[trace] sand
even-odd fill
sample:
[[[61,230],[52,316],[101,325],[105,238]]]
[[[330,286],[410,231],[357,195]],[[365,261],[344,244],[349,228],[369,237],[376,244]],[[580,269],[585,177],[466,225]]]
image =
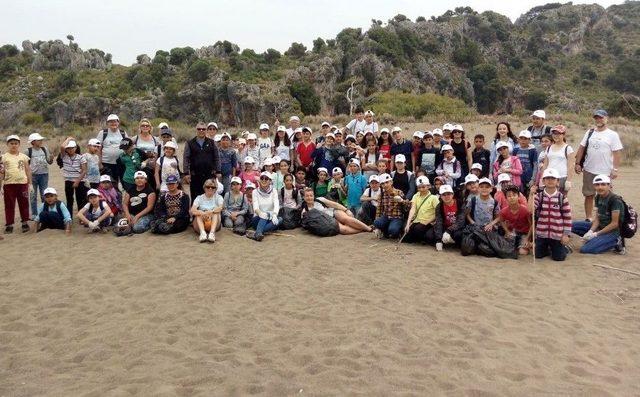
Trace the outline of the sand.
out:
[[[413,395],[489,396],[496,395],[640,395],[640,277],[595,267],[592,262],[640,272],[638,240],[629,242],[629,254],[623,257],[612,253],[596,256],[573,255],[564,263],[526,259],[497,261],[476,257],[462,258],[456,250],[437,253],[430,247],[402,245],[397,251],[395,242],[377,240],[370,234],[319,239],[297,230],[286,236],[269,236],[260,244],[223,230],[215,244],[197,244],[194,232],[166,237],[147,234],[127,237],[89,235],[76,227],[71,238],[54,231],[25,235],[16,232],[0,243],[0,396],[192,396],[298,396],[355,395],[368,396]],[[639,175],[626,168],[616,189],[640,208]],[[579,219],[583,217],[582,202],[577,189],[570,195]],[[58,170],[54,170],[53,185],[61,190],[62,185]]]

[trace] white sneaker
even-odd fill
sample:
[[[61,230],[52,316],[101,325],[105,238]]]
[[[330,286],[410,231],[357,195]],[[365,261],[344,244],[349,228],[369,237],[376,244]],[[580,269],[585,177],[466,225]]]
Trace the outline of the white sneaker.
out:
[[[382,239],[384,237],[383,232],[379,229],[374,229],[374,234],[378,239]]]
[[[437,243],[436,244],[436,250],[438,251],[442,251],[443,249],[443,243],[439,242]]]
[[[214,232],[210,232],[208,236],[208,241],[211,242],[215,242],[216,240],[215,234]]]
[[[199,242],[206,242],[207,240],[207,236],[206,232],[202,231],[204,232],[201,232],[199,238]]]

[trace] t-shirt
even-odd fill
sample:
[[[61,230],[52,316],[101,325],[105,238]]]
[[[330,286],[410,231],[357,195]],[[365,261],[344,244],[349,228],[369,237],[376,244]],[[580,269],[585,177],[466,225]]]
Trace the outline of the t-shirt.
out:
[[[383,144],[379,146],[379,153],[381,157],[381,158],[385,159],[390,160],[391,156],[391,145],[387,144]]]
[[[86,160],[83,156],[76,153],[72,156],[70,156],[65,153],[62,157],[63,168],[62,169],[63,178],[67,181],[73,181],[81,176],[82,169],[82,164],[86,164]]]
[[[155,193],[153,189],[147,184],[140,192],[135,186],[127,191],[127,193],[129,196],[129,204],[128,209],[130,214],[134,216],[146,209],[148,202],[148,198],[151,193]]]
[[[418,156],[418,160],[420,164],[420,168],[424,170],[426,174],[433,175],[435,174],[436,166],[436,162],[437,150],[433,147],[429,148],[422,148]]]
[[[391,150],[390,152],[393,157],[399,154],[403,154],[406,159],[406,169],[410,170],[413,169],[412,158],[411,154],[413,150],[413,146],[411,142],[405,139],[402,143],[395,143],[391,146]]]
[[[367,197],[372,197],[376,198],[371,201],[372,205],[376,207],[380,204],[378,200],[380,196],[381,192],[381,188],[376,189],[378,190],[373,190],[369,187],[370,188],[365,189],[363,195]]]
[[[173,175],[180,177],[178,169],[178,161],[176,157],[172,157],[162,156],[163,160],[161,162],[161,158],[156,159],[156,164],[158,167],[162,163],[162,168],[160,171],[160,179],[161,183],[160,187],[160,191],[164,192],[168,190],[166,183],[168,176]]]
[[[560,177],[563,178],[567,177],[568,173],[567,164],[567,157],[574,152],[573,148],[565,143],[559,150],[555,150],[553,145],[549,147],[546,153],[546,157],[548,160],[548,168],[552,168],[558,171]],[[565,147],[566,149],[566,157],[565,154]]]
[[[312,155],[315,149],[316,145],[311,141],[308,146],[301,142],[296,146],[296,151],[301,162],[304,167],[308,167],[313,160]]]
[[[86,180],[90,183],[99,183],[100,181],[99,156],[96,154],[85,153],[82,154],[83,160],[87,165]]]
[[[448,205],[443,202],[444,216],[444,224],[445,228],[449,228],[450,227],[456,223],[457,211],[458,211],[457,204],[456,200],[453,200],[451,204]]]
[[[365,131],[365,127],[368,125],[364,119],[360,121],[356,119],[352,119],[346,126],[346,128],[350,130],[350,133],[354,135],[358,131]]]
[[[417,210],[413,223],[421,223],[435,220],[435,211],[439,203],[438,197],[429,193],[425,198],[418,193],[414,195],[411,201],[413,206],[414,204]]]
[[[484,226],[493,221],[494,217],[495,200],[491,197],[486,201],[478,197],[475,201],[475,211],[472,215],[475,223],[480,226]]]
[[[491,152],[486,149],[482,149],[478,150],[474,149],[472,152],[472,162],[481,164],[482,166],[481,176],[484,177],[488,176],[489,174],[491,164],[490,162]]]
[[[224,201],[223,197],[216,193],[210,197],[208,197],[204,194],[197,196],[193,203],[198,210],[205,211],[209,211],[223,206]]]
[[[160,141],[155,138],[156,137],[150,136],[149,135],[149,140],[146,140],[140,136],[136,136],[133,140],[136,147],[146,153],[147,152],[151,152],[156,153],[156,147]]]
[[[48,164],[47,157],[50,152],[42,148],[38,148],[32,147],[31,150],[30,166],[32,174],[37,175],[44,174],[48,174]],[[28,156],[28,150],[25,154]]]
[[[330,207],[328,207],[317,201],[314,201],[314,203],[313,208],[316,209],[329,216],[332,217],[334,216],[334,209]]]
[[[264,161],[268,158],[272,157],[272,153],[273,141],[268,137],[266,138],[258,138],[257,143],[259,150],[259,158],[258,158],[260,166],[264,165]]]
[[[86,216],[88,219],[92,219],[94,220],[100,218],[106,210],[109,207],[107,203],[103,201],[101,201],[102,205],[98,204],[98,208],[94,208],[91,204],[92,203],[88,203],[82,208],[86,211]]]
[[[26,168],[29,163],[29,157],[23,153],[19,153],[15,155],[10,153],[5,153],[2,157],[2,162],[5,174],[4,184],[27,184],[28,181],[26,172]]]
[[[617,133],[607,128],[605,131],[594,131],[590,139],[583,168],[588,172],[594,174],[610,174],[613,167],[613,156],[612,152],[622,150],[623,146]],[[580,144],[586,147],[588,131],[583,138]]]
[[[604,228],[611,222],[612,218],[611,213],[614,211],[619,211],[619,220],[624,221],[624,207],[622,201],[619,197],[610,192],[605,198],[596,194],[595,201],[595,205],[597,209],[597,214],[599,222],[598,231]],[[619,234],[619,228],[611,232],[614,233]]]
[[[279,156],[282,160],[292,161],[291,160],[290,152],[291,148],[290,146],[286,146],[282,140],[280,143],[275,149],[275,155]]]
[[[134,149],[131,154],[122,153],[120,156],[120,159],[124,167],[123,180],[125,182],[132,184],[134,183],[134,175],[136,171],[140,170],[143,159],[139,151]]]
[[[113,131],[108,131],[103,142],[104,131],[98,131],[97,139],[101,142],[102,148],[102,162],[108,164],[115,164],[122,151],[119,147],[122,140],[122,133],[126,138],[127,136],[126,132],[121,133],[120,131],[111,132]]]
[[[525,234],[528,233],[531,223],[531,215],[526,206],[524,205],[519,205],[518,212],[514,214],[508,206],[500,210],[500,215],[507,225],[510,230]]]

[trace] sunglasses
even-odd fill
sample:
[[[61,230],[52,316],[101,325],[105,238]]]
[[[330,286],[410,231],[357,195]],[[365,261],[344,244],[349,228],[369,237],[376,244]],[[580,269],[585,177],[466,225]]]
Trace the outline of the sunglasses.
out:
[[[142,128],[148,128],[152,126],[150,125],[144,124],[139,126]]]
[[[217,187],[215,186],[208,185],[203,187],[206,189],[214,189]]]
[[[264,176],[265,177],[260,177],[260,180],[263,181],[268,181],[272,180],[268,177]]]
[[[197,128],[197,131],[206,131],[206,128]]]

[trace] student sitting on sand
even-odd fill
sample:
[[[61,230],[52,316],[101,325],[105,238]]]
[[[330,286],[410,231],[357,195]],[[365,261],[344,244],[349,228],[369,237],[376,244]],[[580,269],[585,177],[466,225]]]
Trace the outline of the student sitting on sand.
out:
[[[488,232],[494,229],[492,222],[497,215],[499,208],[496,201],[491,197],[492,185],[491,180],[487,178],[482,178],[479,182],[479,196],[472,198],[466,210],[466,218],[468,223],[477,225],[484,228]]]
[[[155,218],[152,228],[152,232],[156,234],[173,234],[183,232],[188,227],[190,219],[189,213],[190,201],[188,194],[178,188],[179,178],[175,175],[169,175],[166,180],[167,192],[161,195],[155,209]]]
[[[44,201],[39,208],[37,216],[35,217],[36,225],[35,231],[39,232],[46,229],[54,229],[65,230],[65,234],[70,234],[72,221],[71,216],[66,206],[62,201],[58,200],[57,192],[54,188],[48,187],[43,191]]]
[[[242,182],[241,177],[232,177],[230,183],[230,191],[225,194],[224,199],[224,207],[222,211],[223,224],[225,228],[233,228],[233,232],[237,234],[243,234],[246,230],[246,215],[248,210],[249,204],[241,190]]]
[[[382,190],[374,222],[376,236],[379,238],[385,237],[390,238],[399,238],[402,232],[404,224],[404,211],[405,205],[403,192],[393,187],[393,178],[388,174],[381,174],[379,178]]]
[[[405,237],[403,241],[408,243],[417,242],[431,244],[435,243],[434,227],[434,223],[436,216],[435,212],[439,202],[438,198],[430,193],[430,183],[428,177],[424,176],[419,176],[416,181],[418,191],[411,200],[411,208],[409,212],[407,224],[405,227]]]
[[[112,225],[113,219],[113,215],[108,205],[101,199],[100,192],[96,189],[90,189],[87,193],[88,203],[83,206],[78,213],[79,223],[89,228],[89,232],[98,232]]]
[[[189,213],[193,216],[193,228],[196,233],[199,233],[199,241],[203,242],[207,241],[212,242],[216,241],[215,232],[221,229],[221,214],[223,210],[227,211],[224,206],[224,200],[217,192],[217,188],[218,182],[214,179],[207,179],[203,186],[204,190],[204,194],[197,196],[194,200]],[[231,180],[231,191],[227,193],[226,197],[230,195],[235,196],[239,193],[239,178],[234,176]],[[238,220],[243,219],[241,214],[235,218]]]
[[[531,247],[531,238],[532,234],[531,221],[531,215],[526,204],[522,204],[519,200],[521,194],[519,188],[514,185],[508,185],[503,187],[502,193],[506,196],[506,205],[502,207],[497,217],[492,223],[493,225],[500,224],[504,230],[504,234],[507,239],[515,239],[515,246],[520,255],[527,255]]]
[[[122,196],[120,192],[114,188],[109,175],[102,175],[100,178],[100,183],[98,189],[101,197],[110,208],[115,220],[119,218],[122,212]]]
[[[154,218],[153,212],[156,201],[156,194],[154,189],[147,184],[147,174],[143,171],[136,171],[134,175],[134,187],[126,191],[123,196],[123,218],[128,221],[128,225],[133,233],[141,233],[145,232],[149,229]]]
[[[341,204],[322,197],[315,198],[313,189],[309,188],[304,188],[304,201],[302,205],[302,216],[304,216],[305,212],[311,209],[316,209],[336,220],[339,230],[339,234],[349,235],[364,232],[371,232],[373,229],[362,222],[356,219],[351,211]]]
[[[459,245],[462,239],[462,233],[466,222],[465,215],[465,208],[461,200],[456,199],[452,187],[448,185],[442,185],[439,190],[439,204],[436,210],[436,219],[434,229],[437,251],[442,251],[444,244],[452,244]]]

